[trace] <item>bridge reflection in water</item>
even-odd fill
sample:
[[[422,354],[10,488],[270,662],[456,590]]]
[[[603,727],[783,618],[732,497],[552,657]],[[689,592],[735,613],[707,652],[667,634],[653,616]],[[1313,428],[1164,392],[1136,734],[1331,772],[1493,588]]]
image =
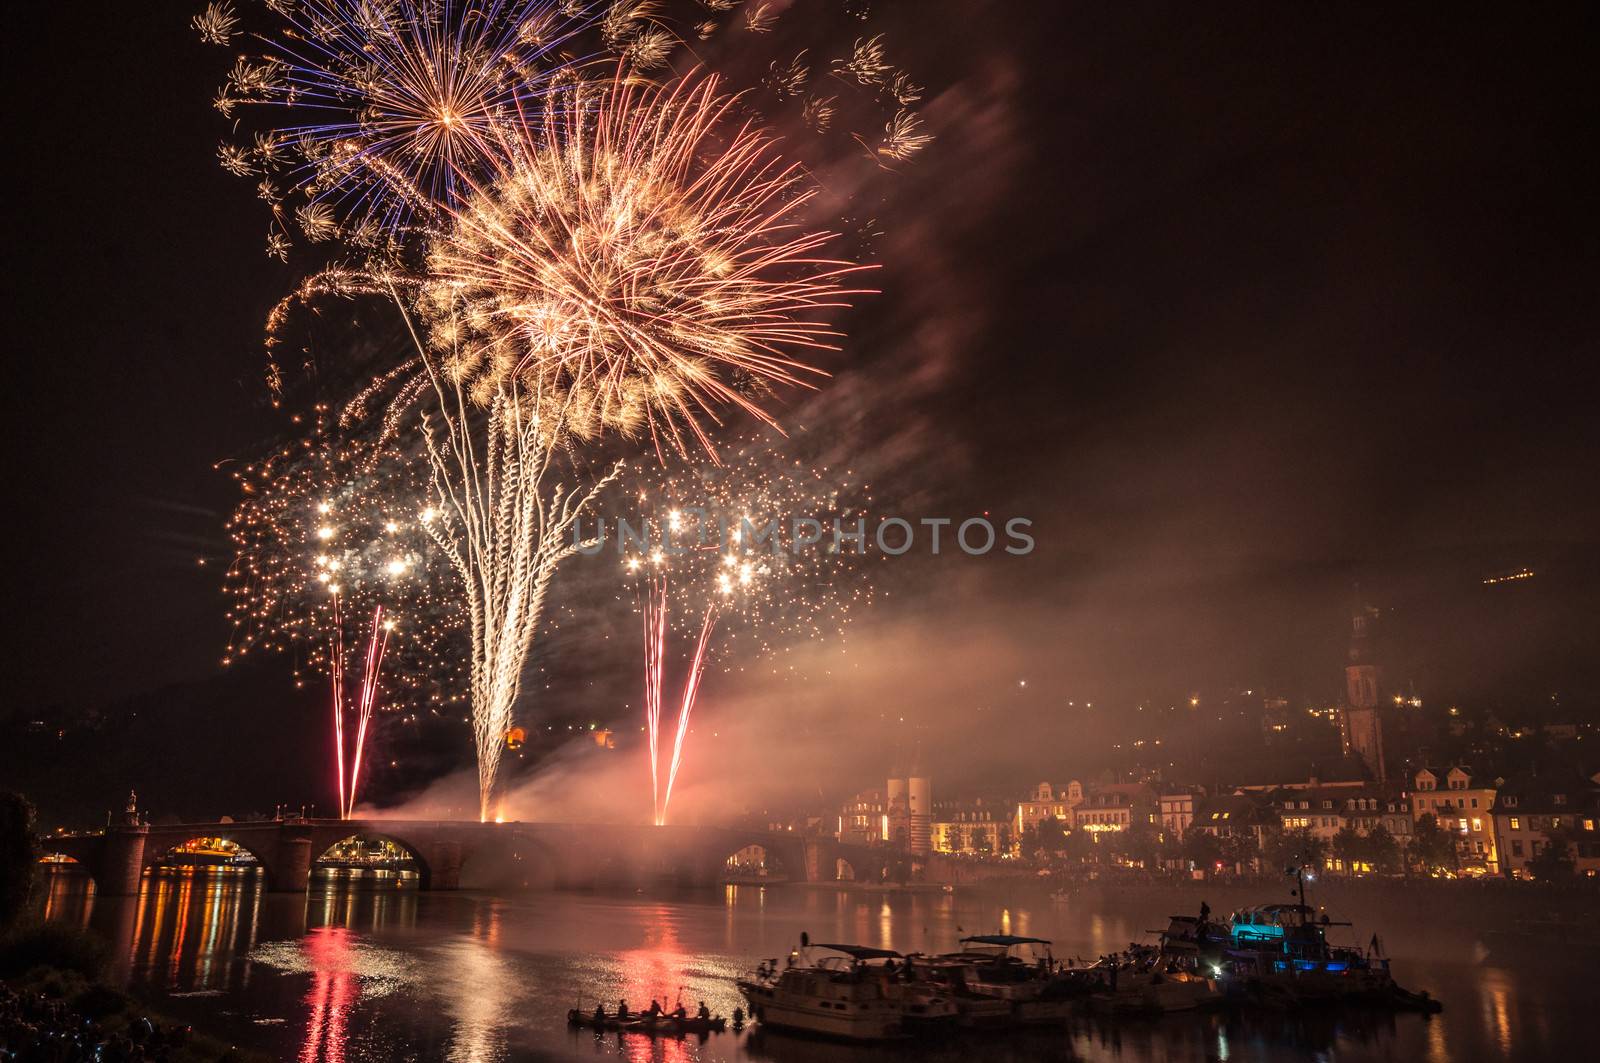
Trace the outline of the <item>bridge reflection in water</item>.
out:
[[[51,918],[91,926],[116,942],[116,965],[126,983],[160,999],[159,1010],[271,1057],[305,1063],[535,1059],[699,1063],[871,1061],[882,1056],[752,1031],[699,1044],[573,1034],[566,1029],[565,1011],[626,995],[635,1008],[682,992],[691,1009],[700,998],[725,1015],[740,1003],[733,981],[757,959],[784,955],[804,929],[814,937],[928,952],[949,951],[969,929],[1001,928],[1055,939],[1057,956],[1098,954],[1122,947],[1165,914],[1196,903],[1196,892],[1115,890],[1057,902],[1040,890],[1007,890],[1005,897],[742,885],[664,893],[622,891],[516,894],[425,892],[399,879],[353,871],[315,875],[306,894],[271,893],[261,869],[166,868],[145,875],[137,896],[96,895],[89,878],[53,867],[45,903]],[[1149,1059],[1188,1063],[1227,1057],[1259,1059],[1334,1058],[1359,1063],[1389,1059],[1586,1058],[1592,1054],[1592,984],[1583,950],[1547,948],[1483,960],[1478,939],[1512,925],[1472,897],[1427,893],[1427,918],[1394,919],[1388,894],[1362,917],[1368,923],[1390,912],[1385,940],[1409,980],[1449,1001],[1442,1016],[1333,1011],[1173,1016],[1158,1023],[1082,1019],[1061,1030],[981,1046],[990,1063],[1075,1059],[1095,1063]],[[918,1055],[935,1063],[966,1063],[974,1045],[955,1041]],[[1218,907],[1250,899],[1253,889],[1210,898]]]

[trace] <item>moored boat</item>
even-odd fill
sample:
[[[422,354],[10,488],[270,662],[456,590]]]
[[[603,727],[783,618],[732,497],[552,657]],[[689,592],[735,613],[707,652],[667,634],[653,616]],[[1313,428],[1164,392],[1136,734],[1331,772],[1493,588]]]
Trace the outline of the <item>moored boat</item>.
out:
[[[883,1041],[955,1025],[958,1019],[957,1006],[934,987],[909,981],[905,976],[905,957],[891,950],[841,944],[804,945],[783,970],[767,965],[736,984],[749,1003],[752,1015],[765,1026],[856,1041]]]

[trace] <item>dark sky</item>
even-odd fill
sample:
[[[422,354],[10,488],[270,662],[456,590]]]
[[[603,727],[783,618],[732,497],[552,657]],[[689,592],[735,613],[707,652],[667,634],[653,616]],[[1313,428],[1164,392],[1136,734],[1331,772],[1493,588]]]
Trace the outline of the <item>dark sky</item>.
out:
[[[1456,696],[1514,696],[1546,688],[1592,704],[1596,679],[1597,430],[1591,374],[1597,335],[1593,71],[1576,11],[1393,12],[1388,6],[1023,4],[918,3],[891,40],[931,89],[925,110],[938,137],[886,208],[881,296],[859,314],[838,388],[796,404],[796,417],[865,464],[908,515],[1022,515],[1035,520],[1038,549],[1029,558],[907,562],[885,578],[890,594],[857,628],[861,648],[965,645],[963,692],[1038,673],[1059,687],[1123,694],[1267,681],[1297,695],[1333,694],[1345,615],[1359,592],[1396,617],[1399,678]],[[216,566],[233,487],[212,463],[251,451],[281,426],[264,404],[260,323],[297,274],[261,254],[262,205],[214,163],[224,123],[208,105],[226,59],[196,42],[180,4],[114,14],[57,4],[38,6],[8,45],[11,294],[8,488],[11,531],[7,697],[12,706],[101,703],[212,674],[224,635]],[[1527,564],[1538,577],[1503,592],[1482,588],[1482,577]]]

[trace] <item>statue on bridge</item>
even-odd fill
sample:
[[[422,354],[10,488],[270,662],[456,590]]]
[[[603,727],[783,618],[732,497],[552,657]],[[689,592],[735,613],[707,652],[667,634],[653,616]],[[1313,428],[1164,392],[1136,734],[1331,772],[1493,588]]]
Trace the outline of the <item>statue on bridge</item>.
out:
[[[130,789],[126,806],[124,813],[124,822],[128,825],[138,825],[137,797],[136,791]]]

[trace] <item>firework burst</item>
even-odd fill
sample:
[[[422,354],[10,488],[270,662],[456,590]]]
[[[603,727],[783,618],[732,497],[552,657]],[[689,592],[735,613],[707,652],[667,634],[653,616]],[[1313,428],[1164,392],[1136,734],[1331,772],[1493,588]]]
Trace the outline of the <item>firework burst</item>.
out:
[[[785,460],[770,451],[754,447],[734,462],[641,482],[635,493],[641,514],[633,526],[642,532],[623,561],[626,573],[634,580],[645,631],[644,699],[655,823],[665,824],[708,667],[737,667],[740,659],[774,654],[796,641],[813,643],[842,635],[853,610],[871,601],[872,590],[862,571],[868,556],[835,537],[855,531],[865,515],[866,490],[851,477]],[[660,728],[672,633],[687,638],[681,693],[664,771]]]
[[[349,241],[377,247],[396,236],[420,213],[454,202],[464,175],[483,174],[498,155],[498,132],[522,110],[539,107],[558,97],[582,63],[568,48],[595,20],[587,5],[497,0],[304,0],[269,6],[274,25],[249,34],[258,50],[238,58],[214,104],[226,117],[249,112],[269,120],[246,147],[223,151],[225,169],[271,179],[261,192],[275,210],[277,236],[289,235],[285,195],[290,191],[338,216]],[[240,19],[227,3],[212,3],[192,23],[204,41],[225,45],[240,34]]]
[[[714,454],[708,431],[724,405],[770,420],[756,399],[773,384],[804,385],[820,375],[804,356],[838,348],[828,316],[861,290],[844,288],[846,277],[862,267],[818,255],[833,234],[804,227],[801,212],[812,194],[796,165],[783,163],[762,131],[730,120],[731,99],[719,93],[716,78],[678,80],[646,88],[620,78],[576,106],[524,126],[491,184],[476,186],[429,245],[427,274],[416,300],[444,373],[480,402],[508,384],[545,397],[547,420],[559,404],[566,428],[580,438],[647,433],[661,450],[687,451],[692,443]]]
[[[305,685],[307,670],[327,676],[331,685],[335,764],[341,814],[348,816],[356,804],[375,713],[383,709],[412,721],[421,710],[437,713],[451,701],[458,678],[453,647],[463,634],[456,598],[445,585],[452,577],[424,528],[431,515],[426,475],[416,464],[392,449],[350,443],[329,428],[319,408],[313,432],[234,472],[242,498],[227,526],[237,552],[224,580],[232,629],[225,665],[259,650],[284,652],[293,659],[297,685]],[[346,646],[365,646],[353,660]]]

